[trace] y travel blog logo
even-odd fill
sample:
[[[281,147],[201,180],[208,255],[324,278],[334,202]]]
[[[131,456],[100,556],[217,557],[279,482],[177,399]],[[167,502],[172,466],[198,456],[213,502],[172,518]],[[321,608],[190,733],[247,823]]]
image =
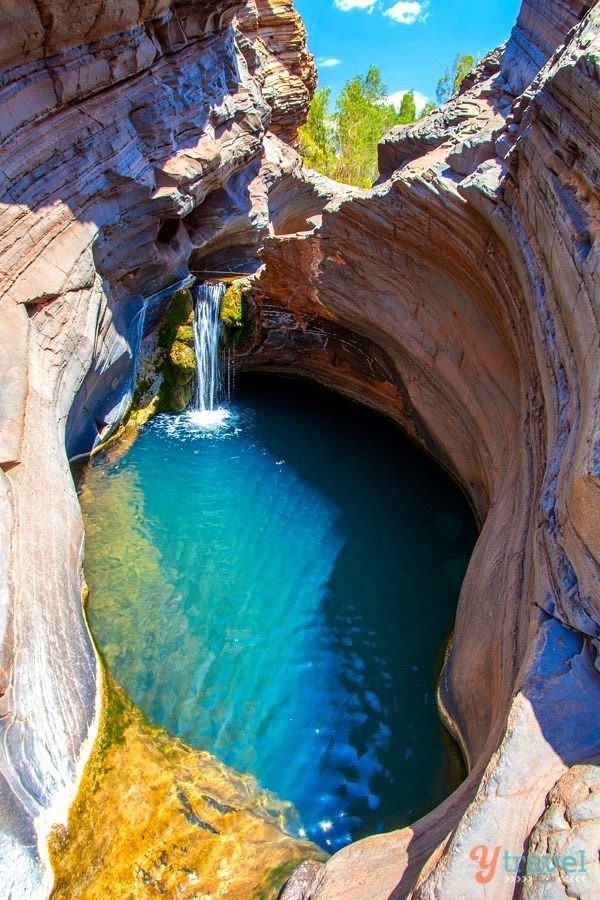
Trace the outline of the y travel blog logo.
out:
[[[498,846],[493,848],[486,845],[478,845],[471,850],[469,855],[471,860],[477,864],[477,869],[474,874],[475,881],[479,884],[484,885],[488,884],[500,873],[520,881],[526,878],[546,878],[556,873],[566,873],[574,880],[581,879],[586,872],[585,852],[581,851],[568,855],[538,855],[534,854],[514,855]]]

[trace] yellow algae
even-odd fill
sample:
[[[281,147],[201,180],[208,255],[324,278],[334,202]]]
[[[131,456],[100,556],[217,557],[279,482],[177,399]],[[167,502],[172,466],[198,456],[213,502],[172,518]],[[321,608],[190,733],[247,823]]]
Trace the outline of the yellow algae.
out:
[[[128,699],[120,687],[109,676],[105,679],[103,713],[99,735],[66,829],[55,830],[49,847],[56,880],[52,897],[73,900],[99,900],[168,897],[245,900],[252,898],[274,899],[292,870],[304,859],[323,859],[323,853],[314,845],[294,839],[282,830],[291,806],[262,791],[251,777],[238,774],[204,751],[195,751],[149,723]]]
[[[158,395],[152,395],[143,404],[132,406],[126,419],[112,435],[91,453],[91,457],[106,452],[110,449],[111,455],[116,459],[124,455],[136,441],[142,427],[159,412],[160,404],[160,399]]]

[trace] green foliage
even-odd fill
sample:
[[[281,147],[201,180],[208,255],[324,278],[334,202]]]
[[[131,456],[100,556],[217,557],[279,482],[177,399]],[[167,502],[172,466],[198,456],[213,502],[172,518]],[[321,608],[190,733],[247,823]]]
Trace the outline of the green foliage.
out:
[[[400,115],[386,99],[387,91],[377,67],[371,66],[364,76],[358,75],[344,85],[337,102],[335,112],[331,113],[328,108],[330,92],[327,88],[317,91],[311,105],[306,125],[300,129],[300,150],[306,165],[328,176],[347,183],[368,188],[377,177],[377,146],[384,133],[395,124],[413,122],[416,118],[413,93],[406,95]]]
[[[330,89],[324,88],[318,90],[313,99],[306,124],[299,129],[300,151],[306,165],[336,180],[363,187],[370,187],[377,177],[377,146],[386,131],[396,124],[410,124],[428,115],[437,105],[431,101],[427,104],[421,114],[417,116],[414,91],[404,93],[399,113],[387,100],[387,91],[377,67],[371,66],[364,76],[357,75],[345,84],[337,101],[335,112],[329,112]],[[459,90],[462,83],[475,64],[475,58],[468,54],[459,54],[437,83],[436,93],[438,104],[444,103]]]
[[[331,176],[335,175],[336,161],[336,156],[334,144],[334,131],[335,123],[328,111],[330,92],[329,88],[318,89],[313,98],[306,124],[299,129],[300,147],[300,152],[307,166],[320,172]]]
[[[399,115],[399,124],[410,124],[416,121],[417,117],[415,100],[413,91],[409,91],[404,94],[402,100]]]
[[[465,54],[457,56],[454,83],[454,93],[457,93],[466,77],[476,65],[475,57],[469,54]]]
[[[458,54],[456,57],[452,66],[446,69],[443,75],[438,81],[436,89],[436,96],[439,104],[443,104],[458,92],[467,74],[471,71],[474,66],[476,61],[474,57],[469,54]]]
[[[398,123],[398,114],[392,105],[386,102],[387,90],[381,79],[380,71],[374,66],[370,66],[365,76],[356,76],[343,87],[337,103],[337,122],[339,149],[336,176],[338,180],[363,187],[371,187],[377,176],[377,144],[388,129]]]
[[[437,104],[432,101],[428,101],[420,114],[419,119],[425,118],[430,113],[434,110],[438,108]]]

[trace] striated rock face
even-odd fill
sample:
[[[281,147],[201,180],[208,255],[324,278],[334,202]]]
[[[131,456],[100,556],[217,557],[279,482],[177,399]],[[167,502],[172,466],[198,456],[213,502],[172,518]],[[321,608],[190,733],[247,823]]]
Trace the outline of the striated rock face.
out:
[[[517,21],[503,60],[502,71],[511,89],[517,94],[523,91],[528,86],[558,48],[563,44],[565,37],[584,17],[595,4],[595,0],[553,0],[549,3],[544,0],[523,0]]]
[[[466,578],[439,691],[441,712],[462,746],[471,771],[465,783],[435,811],[406,830],[367,839],[338,853],[323,867],[306,867],[289,881],[288,897],[336,900],[543,896],[544,884],[489,865],[496,849],[513,857],[582,851],[589,864],[578,884],[560,875],[551,884],[552,895],[597,896],[596,764],[600,758],[600,577],[600,355],[599,334],[600,8],[577,0],[525,1],[507,49],[486,59],[459,97],[418,126],[392,131],[380,148],[382,182],[371,191],[354,191],[300,169],[292,144],[315,79],[301,24],[285,0],[92,3],[0,3],[0,187],[0,392],[0,510],[7,528],[0,534],[0,878],[8,897],[45,897],[52,881],[44,850],[50,826],[64,821],[99,720],[98,668],[81,607],[81,519],[65,455],[88,451],[116,428],[130,402],[139,346],[169,297],[190,282],[190,272],[250,271],[254,334],[239,366],[306,374],[393,417],[461,482],[481,522],[481,534]]]
[[[548,3],[534,20],[527,2],[503,57],[487,59],[463,94],[423,122],[388,134],[381,147],[382,181],[374,191],[325,197],[322,179],[315,183],[317,227],[300,235],[282,234],[265,241],[264,268],[252,281],[257,324],[254,347],[241,365],[304,373],[392,416],[455,475],[469,496],[483,528],[463,586],[453,639],[439,688],[441,710],[462,745],[470,767],[469,779],[443,805],[407,830],[370,838],[336,853],[304,892],[306,899],[427,898],[534,896],[597,895],[597,812],[586,787],[597,770],[579,765],[600,760],[599,708],[600,560],[600,259],[598,185],[600,162],[600,9],[578,4]],[[588,864],[577,883],[558,873],[548,895],[542,880],[517,881],[517,866],[505,872],[503,858],[568,853],[582,852]],[[507,75],[527,24],[536,24],[529,36],[531,54],[543,67],[529,85]],[[498,847],[498,861],[493,874],[483,868]],[[298,188],[307,198],[306,175]]]
[[[313,61],[306,48],[306,33],[303,23],[294,12],[291,0],[249,0],[237,19],[240,29],[250,40],[261,63],[259,81],[264,96],[272,110],[270,130],[280,138],[293,146],[297,145],[297,128],[304,123],[309,103],[316,88],[316,72]],[[277,33],[277,45],[273,46],[272,34]]]
[[[259,238],[269,231],[268,190],[299,164],[295,153],[269,127],[292,142],[316,76],[304,43],[304,30],[290,3],[244,3],[239,0],[64,3],[60,0],[0,4],[0,312],[1,371],[0,506],[5,527],[0,538],[0,879],[5,897],[46,896],[52,879],[43,849],[50,826],[64,821],[98,723],[98,666],[81,608],[83,526],[65,455],[88,451],[118,425],[131,400],[135,361],[143,334],[168,296],[190,281],[190,265],[200,266],[215,247],[251,260]]]

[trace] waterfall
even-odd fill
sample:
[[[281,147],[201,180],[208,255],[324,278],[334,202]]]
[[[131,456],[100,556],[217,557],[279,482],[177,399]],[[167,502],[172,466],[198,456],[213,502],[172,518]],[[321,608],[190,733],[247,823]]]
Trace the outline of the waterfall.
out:
[[[222,283],[199,284],[195,290],[196,311],[194,325],[194,336],[197,371],[197,384],[193,404],[192,414],[199,424],[213,425],[222,422],[228,415],[228,411],[220,406],[230,395],[230,381],[229,362],[225,380],[223,379],[220,349],[221,324],[220,317],[220,303],[226,288]]]

